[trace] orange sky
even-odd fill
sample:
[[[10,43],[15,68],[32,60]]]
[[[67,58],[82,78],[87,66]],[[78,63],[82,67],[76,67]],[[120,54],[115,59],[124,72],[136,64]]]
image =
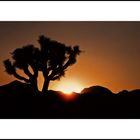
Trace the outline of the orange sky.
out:
[[[130,89],[140,88],[140,38],[140,22],[0,22],[0,74],[1,72],[0,85],[8,83],[14,79],[14,78],[5,73],[2,61],[10,57],[9,53],[13,51],[16,48],[21,47],[28,44],[34,44],[38,46],[37,40],[39,35],[43,34],[51,38],[64,43],[67,45],[79,45],[84,52],[78,57],[76,64],[70,67],[66,73],[66,76],[59,81],[53,82],[50,85],[49,89],[59,90],[58,85],[68,82],[75,81],[84,87],[87,87],[95,85],[101,85],[111,89],[114,93],[124,89],[132,90]]]

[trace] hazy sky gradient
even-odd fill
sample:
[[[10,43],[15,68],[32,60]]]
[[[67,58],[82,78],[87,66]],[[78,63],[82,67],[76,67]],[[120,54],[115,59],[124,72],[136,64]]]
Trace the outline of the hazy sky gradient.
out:
[[[64,43],[67,45],[79,45],[84,52],[78,58],[76,64],[70,67],[66,73],[65,78],[62,78],[60,82],[63,81],[75,80],[81,83],[84,87],[88,87],[94,85],[101,85],[106,87],[110,89],[115,92],[125,89],[131,90],[132,89],[140,88],[140,22],[0,22],[0,78],[0,85],[8,83],[14,79],[14,78],[5,73],[2,61],[10,57],[9,53],[15,49],[23,46],[29,44],[34,44],[37,46],[39,46],[37,42],[38,36],[43,34],[53,39]],[[50,84],[50,89],[56,89],[58,82],[54,82]]]

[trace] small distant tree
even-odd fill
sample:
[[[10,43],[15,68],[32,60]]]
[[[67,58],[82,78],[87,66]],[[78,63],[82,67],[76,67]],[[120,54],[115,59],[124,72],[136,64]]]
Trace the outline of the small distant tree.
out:
[[[66,71],[68,67],[76,63],[76,60],[77,56],[82,52],[79,50],[79,46],[76,46],[72,47],[56,41],[46,37],[42,35],[43,36],[40,36],[38,41],[40,45],[40,48],[37,48],[32,45],[28,45],[21,48],[19,48],[15,50],[11,53],[13,61],[11,61],[8,59],[4,61],[4,65],[7,73],[11,75],[12,75],[18,79],[31,84],[36,91],[38,91],[37,84],[38,72],[41,71],[43,75],[44,79],[44,81],[42,91],[43,92],[47,91],[49,86],[50,81],[53,81],[59,79],[63,76],[64,76]],[[21,69],[28,77],[29,78],[26,78],[21,75],[17,74],[17,69]],[[34,72],[31,72],[31,68],[32,70]]]

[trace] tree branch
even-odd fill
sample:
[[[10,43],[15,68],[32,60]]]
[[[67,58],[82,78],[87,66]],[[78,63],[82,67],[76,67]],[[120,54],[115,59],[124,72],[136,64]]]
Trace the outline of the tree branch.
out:
[[[27,67],[23,69],[25,70],[23,70],[25,74],[29,77],[32,77],[33,76],[30,72],[28,68]]]
[[[17,79],[22,80],[28,83],[30,81],[24,77],[21,76],[15,71],[13,74]]]

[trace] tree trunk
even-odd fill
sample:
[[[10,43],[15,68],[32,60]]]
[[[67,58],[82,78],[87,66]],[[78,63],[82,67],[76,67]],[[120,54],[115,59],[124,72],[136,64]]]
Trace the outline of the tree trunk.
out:
[[[46,79],[45,79],[42,90],[42,93],[45,93],[48,89],[50,80]]]
[[[37,94],[39,92],[37,84],[37,79],[32,79],[31,81],[31,85],[35,94]]]

